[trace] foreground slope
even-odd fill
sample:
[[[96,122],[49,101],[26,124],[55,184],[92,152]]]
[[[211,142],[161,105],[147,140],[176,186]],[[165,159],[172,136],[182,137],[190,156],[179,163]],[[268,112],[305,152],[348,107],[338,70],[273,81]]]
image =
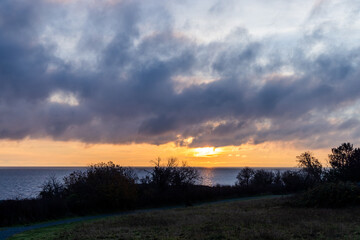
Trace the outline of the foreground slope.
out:
[[[324,209],[294,208],[284,205],[284,199],[254,200],[212,204],[193,207],[173,209],[162,211],[143,212],[124,216],[111,217],[104,219],[49,228],[27,232],[13,237],[12,240],[17,239],[180,239],[308,239],[360,239],[360,207],[341,209]]]

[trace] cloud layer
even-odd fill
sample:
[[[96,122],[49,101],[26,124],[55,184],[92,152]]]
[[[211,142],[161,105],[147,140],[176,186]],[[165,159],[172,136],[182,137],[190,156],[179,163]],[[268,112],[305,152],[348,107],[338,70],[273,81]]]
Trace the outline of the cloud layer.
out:
[[[302,8],[280,0],[273,6],[278,13],[269,19],[255,19],[268,8],[266,1],[255,1],[249,8],[254,13],[238,17],[234,15],[244,7],[235,1],[217,1],[195,4],[190,1],[161,3],[157,1],[41,1],[3,0],[0,5],[0,139],[44,138],[49,137],[58,140],[78,140],[88,143],[143,143],[160,144],[173,141],[180,145],[199,146],[214,146],[237,145],[249,142],[258,143],[269,141],[291,141],[314,148],[332,145],[344,141],[359,143],[360,53],[359,49],[360,27],[359,17],[360,4],[356,1],[320,1],[315,4],[309,2]]]

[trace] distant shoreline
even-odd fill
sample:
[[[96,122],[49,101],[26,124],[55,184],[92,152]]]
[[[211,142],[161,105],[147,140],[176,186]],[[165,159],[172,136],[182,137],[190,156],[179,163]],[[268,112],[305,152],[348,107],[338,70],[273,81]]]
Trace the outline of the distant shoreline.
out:
[[[89,166],[0,166],[0,169],[8,169],[15,168],[13,169],[24,168],[86,168]],[[192,168],[209,169],[241,169],[247,167],[248,167],[248,166],[245,166],[241,167],[194,167]],[[254,169],[299,169],[296,167],[253,167],[249,166],[249,168],[250,167]],[[123,166],[121,167],[128,168],[153,168],[153,166]]]

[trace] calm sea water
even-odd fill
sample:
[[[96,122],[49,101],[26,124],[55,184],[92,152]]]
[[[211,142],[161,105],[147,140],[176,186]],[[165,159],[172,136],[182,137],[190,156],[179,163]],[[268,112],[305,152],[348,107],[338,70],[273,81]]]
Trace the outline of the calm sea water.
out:
[[[54,176],[58,179],[61,180],[72,172],[78,170],[84,171],[86,168],[72,167],[29,167],[25,168],[15,167],[0,167],[0,200],[11,199],[16,199],[36,197],[40,190],[42,185],[49,177]],[[241,169],[242,168],[198,168],[201,176],[200,184],[210,186],[218,184],[223,185],[234,185],[236,180],[236,176]],[[144,177],[151,168],[137,167],[134,168],[139,178]],[[268,169],[272,171],[277,169]],[[282,171],[286,169],[278,169]]]

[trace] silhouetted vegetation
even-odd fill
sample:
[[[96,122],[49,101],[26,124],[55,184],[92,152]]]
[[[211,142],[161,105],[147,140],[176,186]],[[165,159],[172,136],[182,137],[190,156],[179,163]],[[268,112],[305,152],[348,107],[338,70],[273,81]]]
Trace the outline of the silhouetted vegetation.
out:
[[[327,172],[327,177],[329,181],[347,181],[360,182],[360,148],[354,148],[352,144],[348,143],[344,143],[336,148],[332,148],[332,154],[329,155],[329,163],[331,167],[328,173]]]
[[[317,207],[336,207],[334,208],[356,205],[360,204],[360,189],[359,185],[360,177],[360,148],[354,148],[352,144],[348,143],[342,143],[339,147],[331,149],[332,154],[329,154],[329,162],[330,168],[324,170],[319,162],[319,161],[310,154],[308,152],[301,155],[301,161],[299,161],[304,172],[308,174],[307,178],[309,186],[307,191],[304,192],[297,195],[294,200],[294,204],[298,206]]]
[[[240,171],[237,176],[237,180],[236,184],[240,186],[246,187],[250,187],[249,186],[251,182],[251,178],[252,179],[255,172],[254,170],[248,167],[246,167],[241,170]]]
[[[153,162],[154,167],[149,171],[147,176],[140,180],[140,184],[138,184],[138,188],[139,196],[137,205],[140,207],[146,207],[161,206],[179,204],[184,204],[189,206],[196,202],[214,200],[248,195],[248,192],[240,191],[237,186],[210,186],[196,185],[196,183],[200,178],[198,169],[189,167],[186,162],[179,163],[176,158],[169,158],[166,163],[163,164],[161,159],[159,158]]]
[[[55,176],[50,176],[44,183],[42,186],[42,189],[40,193],[39,192],[39,197],[42,199],[58,199],[63,197],[64,191],[64,187],[63,183],[58,180]]]
[[[305,178],[301,171],[289,170],[287,170],[281,174],[281,179],[286,192],[291,193],[300,191],[305,189],[306,185],[305,184]]]
[[[37,199],[13,200],[0,201],[0,226],[4,226],[14,224],[19,224],[81,214],[97,213],[122,210],[134,207],[137,197],[136,176],[131,168],[124,168],[111,162],[106,163],[101,163],[89,166],[85,172],[75,171],[65,178],[63,183],[53,177],[46,180]]]
[[[272,171],[260,170],[255,170],[247,167],[241,170],[237,176],[237,185],[251,193],[267,192],[276,193],[298,193],[294,199],[293,204],[297,206],[318,207],[342,207],[360,204],[360,188],[359,184],[360,178],[360,148],[354,148],[352,144],[348,143],[344,143],[336,148],[332,148],[332,154],[329,155],[329,162],[330,168],[324,168],[317,158],[310,152],[305,152],[296,157],[299,169],[297,170],[288,170],[281,173]]]
[[[322,182],[323,174],[323,167],[321,163],[319,162],[317,158],[315,158],[311,152],[305,152],[298,156],[296,157],[299,165],[298,165],[301,169],[301,171],[305,174],[305,178],[304,180],[306,185],[308,186],[312,186],[321,182]]]
[[[161,164],[161,158],[157,158],[156,161],[153,161],[155,167],[150,171],[146,177],[141,180],[142,183],[145,184],[153,185],[161,189],[165,189],[169,187],[182,187],[187,186],[194,185],[196,181],[200,179],[200,176],[198,170],[189,166],[188,166],[186,162],[182,162],[180,167],[176,158],[169,158],[166,164],[164,165]]]
[[[360,190],[359,186],[354,183],[350,182],[343,182],[329,182],[321,184],[309,189],[303,193],[296,196],[293,203],[295,206],[316,207],[337,208],[356,205],[360,204]]]
[[[137,198],[137,193],[135,183],[137,177],[131,168],[124,168],[111,162],[107,163],[108,164],[102,163],[92,165],[84,172],[77,171],[72,173],[64,179],[64,194],[69,207],[72,212],[79,213],[88,213],[92,211],[96,212],[101,211],[118,210],[127,209],[134,206],[132,205]]]
[[[238,173],[236,184],[232,186],[209,186],[195,185],[200,178],[198,170],[189,166],[184,162],[180,164],[176,158],[170,158],[164,164],[160,158],[153,161],[154,166],[143,179],[139,179],[131,168],[124,168],[111,162],[107,163],[101,163],[89,166],[85,172],[73,172],[61,182],[52,176],[44,183],[37,199],[0,201],[0,226],[19,224],[68,216],[119,211],[128,209],[161,206],[178,204],[191,205],[196,202],[244,196],[264,194],[279,194],[298,193],[292,203],[296,206],[319,207],[340,207],[360,204],[360,189],[358,183],[360,179],[360,150],[349,143],[344,143],[337,148],[333,148],[329,158],[330,168],[324,168],[317,158],[310,152],[305,152],[296,157],[298,164],[298,169],[284,171],[244,168]]]

